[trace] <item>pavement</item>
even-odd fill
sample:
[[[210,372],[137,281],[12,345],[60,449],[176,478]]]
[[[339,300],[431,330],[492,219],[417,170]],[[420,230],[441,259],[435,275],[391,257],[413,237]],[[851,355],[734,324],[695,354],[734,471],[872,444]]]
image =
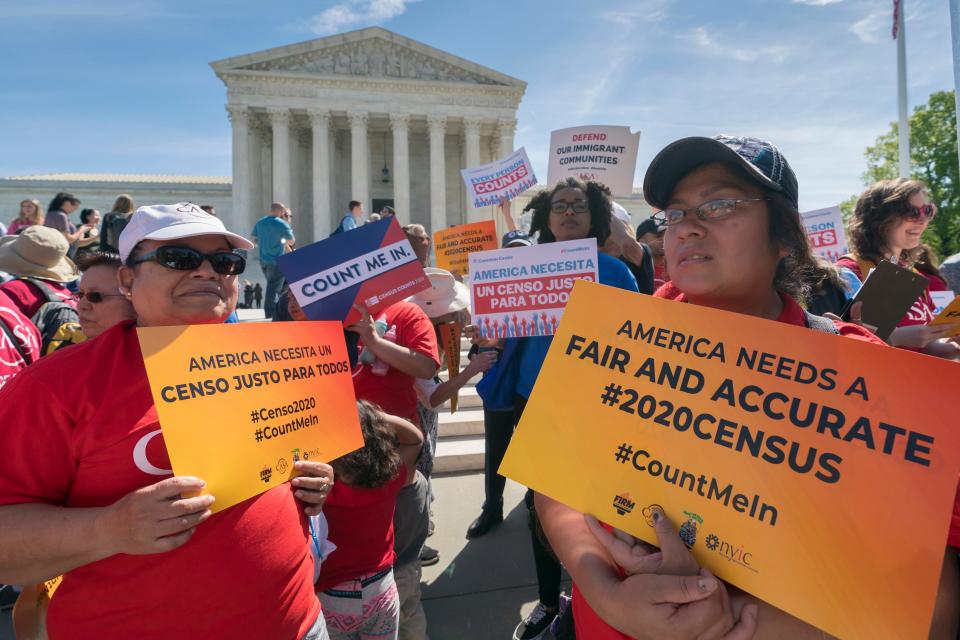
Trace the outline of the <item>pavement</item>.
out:
[[[523,503],[525,488],[511,481],[507,482],[504,499],[505,521],[484,537],[470,541],[465,538],[466,528],[479,513],[483,498],[483,474],[474,473],[433,478],[435,534],[426,542],[440,552],[440,563],[423,569],[423,599],[430,640],[510,640],[515,627],[523,617],[532,610],[537,600],[536,579],[531,551],[526,508]],[[0,640],[14,640],[8,610],[0,613]],[[543,640],[552,640],[548,633]]]

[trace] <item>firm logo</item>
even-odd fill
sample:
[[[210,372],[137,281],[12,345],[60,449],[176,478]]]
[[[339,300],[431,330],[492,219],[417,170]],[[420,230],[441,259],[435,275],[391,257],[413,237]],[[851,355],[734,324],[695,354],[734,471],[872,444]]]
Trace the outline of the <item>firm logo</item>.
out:
[[[260,479],[265,483],[269,483],[272,476],[273,471],[271,467],[265,466],[260,472]]]
[[[624,493],[615,496],[612,502],[612,506],[616,510],[618,514],[622,516],[632,512],[637,504],[630,498],[629,493]]]

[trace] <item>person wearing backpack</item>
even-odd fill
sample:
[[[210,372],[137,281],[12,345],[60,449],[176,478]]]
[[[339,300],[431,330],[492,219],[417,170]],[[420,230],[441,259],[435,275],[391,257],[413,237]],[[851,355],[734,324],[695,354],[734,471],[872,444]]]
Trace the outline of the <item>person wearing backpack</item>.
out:
[[[22,314],[7,296],[0,291],[0,389],[24,368],[40,359],[40,336],[38,331],[28,318]]]
[[[63,346],[82,342],[84,338],[80,327],[76,304],[71,293],[64,284],[76,281],[79,275],[77,267],[66,255],[69,248],[68,242],[60,232],[47,227],[36,225],[26,229],[19,235],[0,238],[0,270],[13,275],[14,279],[1,285],[0,288],[22,314],[31,320],[40,332],[42,340],[42,351],[44,355]]]
[[[100,229],[100,240],[99,247],[100,251],[112,253],[119,253],[119,237],[136,208],[131,196],[127,194],[121,194],[116,199],[111,211],[104,216]]]

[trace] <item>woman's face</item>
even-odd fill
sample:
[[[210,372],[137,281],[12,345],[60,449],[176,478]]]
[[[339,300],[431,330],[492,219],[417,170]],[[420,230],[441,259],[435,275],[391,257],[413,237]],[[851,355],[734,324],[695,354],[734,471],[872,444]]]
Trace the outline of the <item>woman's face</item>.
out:
[[[77,209],[79,205],[73,202],[67,201],[60,206],[63,212],[69,215]]]
[[[302,309],[292,292],[288,292],[287,299],[287,304],[288,312],[292,319],[296,321],[305,321],[309,319]]]
[[[591,216],[587,197],[583,190],[576,188],[565,188],[556,192],[551,199],[551,209],[549,214],[548,227],[557,241],[563,241],[583,239],[588,237],[591,226]],[[574,211],[575,207],[580,212]]]
[[[90,215],[89,213],[86,224],[93,226],[99,226],[101,221],[101,216],[99,210],[94,210]]]
[[[93,338],[120,322],[136,318],[134,308],[125,296],[119,293],[117,274],[117,269],[104,265],[96,265],[86,270],[83,274],[78,289],[82,296],[77,305],[80,323],[84,333],[89,338]],[[90,302],[91,295],[95,298],[103,297],[100,302]]]
[[[207,259],[197,269],[190,271],[180,271],[166,267],[154,261],[143,262],[133,268],[121,267],[119,275],[121,286],[132,294],[132,301],[140,324],[144,326],[161,326],[222,323],[235,310],[238,294],[238,276],[217,274]],[[186,246],[205,254],[232,250],[222,235],[203,235],[189,238],[164,241],[146,240],[141,243],[133,257],[140,257],[164,245]]]
[[[673,282],[692,302],[724,308],[736,307],[739,301],[769,298],[779,260],[786,252],[771,247],[769,239],[769,219],[767,207],[763,202],[739,203],[734,213],[717,220],[701,220],[691,210],[677,223],[668,227],[663,237],[667,268]],[[667,208],[688,210],[717,199],[761,198],[760,189],[739,176],[722,163],[713,163],[696,168],[679,181],[673,191]]]
[[[23,201],[20,206],[20,216],[25,219],[34,220],[36,217],[37,212],[37,208],[35,204],[29,201]]]
[[[894,223],[886,233],[885,240],[888,250],[892,253],[897,255],[903,251],[917,248],[921,242],[921,236],[929,225],[931,219],[925,217],[911,218],[902,215],[897,217]],[[923,191],[918,191],[911,196],[908,201],[908,206],[920,208],[932,202]]]

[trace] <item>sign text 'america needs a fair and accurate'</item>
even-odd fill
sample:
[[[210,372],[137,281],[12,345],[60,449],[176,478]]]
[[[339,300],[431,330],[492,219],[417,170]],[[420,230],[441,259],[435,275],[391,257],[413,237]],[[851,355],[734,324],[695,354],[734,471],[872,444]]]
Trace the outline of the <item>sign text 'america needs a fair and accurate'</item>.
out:
[[[194,356],[190,357],[187,369],[189,373],[201,371],[248,367],[260,364],[290,362],[288,366],[209,378],[164,386],[159,393],[163,401],[169,403],[267,386],[349,372],[350,368],[348,361],[319,362],[315,359],[332,356],[331,345],[305,345]]]
[[[835,407],[779,391],[768,391],[758,384],[738,384],[732,376],[712,380],[696,369],[669,363],[671,351],[729,365],[866,402],[871,400],[866,378],[860,375],[847,375],[833,368],[817,366],[802,360],[686,334],[664,327],[649,326],[638,320],[625,320],[615,334],[662,350],[662,354],[635,359],[629,351],[586,336],[572,335],[562,351],[565,355],[637,379],[642,386],[654,385],[665,388],[664,398],[612,382],[601,390],[602,404],[650,421],[650,427],[671,429],[774,465],[786,465],[794,474],[810,474],[819,482],[832,484],[841,482],[844,447],[859,447],[929,468],[936,439],[931,435],[863,415],[852,415]],[[715,412],[694,411],[677,401],[678,393],[707,398],[718,407]],[[823,436],[823,447],[808,446],[788,437],[791,429],[809,430]],[[757,415],[752,426],[723,416],[725,409]],[[635,467],[642,463],[643,454],[633,453]]]

